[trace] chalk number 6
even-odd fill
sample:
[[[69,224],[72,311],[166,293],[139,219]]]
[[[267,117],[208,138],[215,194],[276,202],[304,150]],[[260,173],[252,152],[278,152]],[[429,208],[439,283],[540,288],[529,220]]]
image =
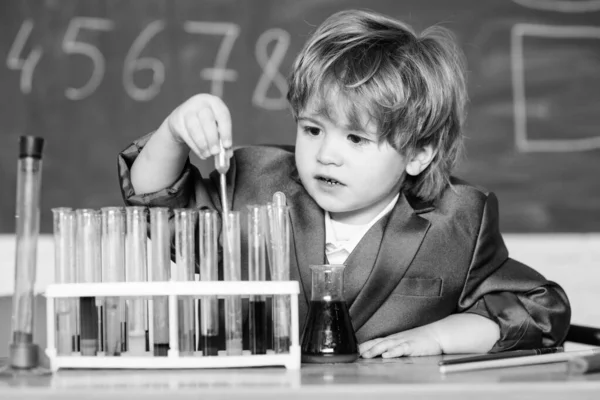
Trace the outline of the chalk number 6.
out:
[[[91,44],[78,41],[77,38],[79,31],[84,29],[100,31],[111,31],[114,27],[114,23],[107,19],[87,17],[75,17],[70,22],[65,34],[62,45],[63,51],[67,54],[78,54],[90,58],[93,64],[93,69],[90,79],[84,85],[79,88],[70,87],[65,90],[65,96],[71,100],[80,100],[92,94],[102,81],[105,69],[105,61],[104,57],[98,48]]]

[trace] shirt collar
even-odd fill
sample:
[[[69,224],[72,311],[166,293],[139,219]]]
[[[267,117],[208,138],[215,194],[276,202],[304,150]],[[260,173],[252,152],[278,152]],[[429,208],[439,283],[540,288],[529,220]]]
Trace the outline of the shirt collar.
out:
[[[325,233],[326,251],[334,251],[337,249],[342,248],[351,253],[367,231],[379,220],[385,215],[391,211],[396,204],[399,198],[399,192],[383,210],[368,223],[363,225],[349,225],[335,222],[331,218],[329,212],[325,212]],[[346,230],[350,235],[350,240],[339,240],[336,236],[336,230]]]

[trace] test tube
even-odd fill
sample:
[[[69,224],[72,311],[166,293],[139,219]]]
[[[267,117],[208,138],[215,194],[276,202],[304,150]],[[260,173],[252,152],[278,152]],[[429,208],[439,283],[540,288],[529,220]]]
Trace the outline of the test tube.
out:
[[[37,243],[39,231],[41,182],[43,138],[28,136],[21,136],[19,143],[19,154],[17,176],[16,218],[16,246],[15,269],[15,281],[13,298],[11,343],[9,348],[11,368],[30,369],[38,367],[38,348],[33,342],[34,300],[34,287],[36,275],[37,249]]]
[[[125,222],[123,208],[119,207],[106,207],[101,209],[102,215],[102,278],[103,282],[123,282],[125,277]],[[122,340],[126,335],[122,334],[127,331],[126,326],[124,300],[119,297],[108,297],[105,299],[104,314],[104,329],[105,333],[104,338],[104,348],[106,356],[119,356],[123,350]]]
[[[150,209],[151,241],[151,259],[152,281],[160,281],[165,282],[171,279],[170,269],[171,265],[170,256],[170,238],[169,215],[169,209],[164,207],[155,207]],[[169,348],[169,309],[167,296],[156,296],[152,298],[153,308],[153,344],[154,356],[167,356]]]
[[[275,202],[267,208],[268,215],[270,248],[269,255],[273,257],[270,261],[271,269],[271,279],[275,281],[289,281],[290,230],[289,211],[289,207],[277,202]],[[290,307],[288,295],[279,295],[274,296],[273,317],[274,352],[279,353],[288,352],[290,343]]]
[[[55,256],[55,283],[75,283],[75,219],[73,210],[70,207],[52,208],[53,216],[54,252]],[[75,326],[76,322],[75,314],[76,310],[74,299],[64,298],[66,299],[55,299],[56,324],[58,328],[56,337],[57,341],[56,346],[58,355],[71,355],[74,349],[72,339],[76,332]]]
[[[266,281],[266,264],[265,241],[266,221],[265,208],[259,205],[248,205],[248,259],[249,281]],[[250,350],[252,354],[266,354],[266,347],[267,343],[266,330],[267,325],[265,296],[261,295],[250,295],[248,318],[249,326],[249,340]]]
[[[191,209],[174,209],[175,229],[175,258],[176,266],[174,280],[183,281],[194,281],[195,258],[195,236],[194,238],[196,212]],[[195,343],[194,299],[190,297],[180,297],[178,301],[179,341],[179,350],[181,355],[192,355],[195,350]]]
[[[230,211],[224,215],[226,228],[223,233],[223,254],[224,276],[225,281],[241,281],[240,224],[240,215],[239,211]],[[240,295],[229,295],[225,300],[225,319],[226,341],[226,350],[228,355],[242,355],[242,350],[243,331],[242,326],[242,307]]]
[[[102,269],[101,236],[101,221],[99,211],[92,209],[77,209],[75,213],[76,223],[76,249],[77,281],[81,283],[87,283],[100,282]],[[101,300],[93,297],[81,297],[79,301],[80,343],[80,350],[83,356],[95,356],[99,350],[101,341],[99,319],[100,312],[97,307],[101,305]]]
[[[202,210],[199,214],[199,249],[200,279],[203,281],[218,281],[218,213],[214,210]],[[200,314],[199,318],[200,322],[200,335],[198,343],[198,350],[202,351],[204,355],[208,355],[213,356],[218,354],[219,317],[218,312],[218,296],[204,296],[201,300]]]
[[[127,282],[147,282],[147,223],[146,208],[138,206],[128,206],[126,209],[126,267],[125,274]],[[128,297],[127,301],[128,331],[128,350],[131,355],[143,355],[146,351],[146,333],[147,301],[143,298]]]

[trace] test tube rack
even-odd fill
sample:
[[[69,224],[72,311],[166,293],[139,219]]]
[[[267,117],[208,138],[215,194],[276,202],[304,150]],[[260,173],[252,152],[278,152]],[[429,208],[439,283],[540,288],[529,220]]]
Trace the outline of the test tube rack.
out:
[[[228,368],[264,366],[283,366],[291,370],[300,369],[301,355],[299,339],[298,299],[299,284],[295,281],[169,281],[164,282],[66,283],[48,285],[45,292],[47,308],[47,344],[46,354],[49,358],[51,371],[56,371],[62,368],[79,369],[173,369]],[[149,299],[155,296],[167,296],[169,304],[169,351],[166,357],[120,355],[119,357],[105,356],[59,355],[56,348],[56,336],[55,299],[64,298],[97,297],[143,297]],[[179,297],[215,296],[284,295],[290,297],[290,345],[288,353],[278,354],[221,355],[217,356],[188,355],[180,357],[178,338],[178,317],[177,306]]]

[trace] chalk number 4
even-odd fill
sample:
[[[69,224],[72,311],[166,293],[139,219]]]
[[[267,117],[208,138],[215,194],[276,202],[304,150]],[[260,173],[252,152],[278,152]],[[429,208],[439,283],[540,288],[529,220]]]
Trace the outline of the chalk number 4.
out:
[[[14,42],[9,51],[6,62],[9,69],[21,71],[20,82],[20,88],[22,93],[27,94],[31,93],[32,87],[33,72],[42,55],[42,49],[39,45],[34,47],[25,59],[21,58],[21,54],[23,51],[26,43],[33,29],[34,25],[32,19],[28,19],[23,22]]]

